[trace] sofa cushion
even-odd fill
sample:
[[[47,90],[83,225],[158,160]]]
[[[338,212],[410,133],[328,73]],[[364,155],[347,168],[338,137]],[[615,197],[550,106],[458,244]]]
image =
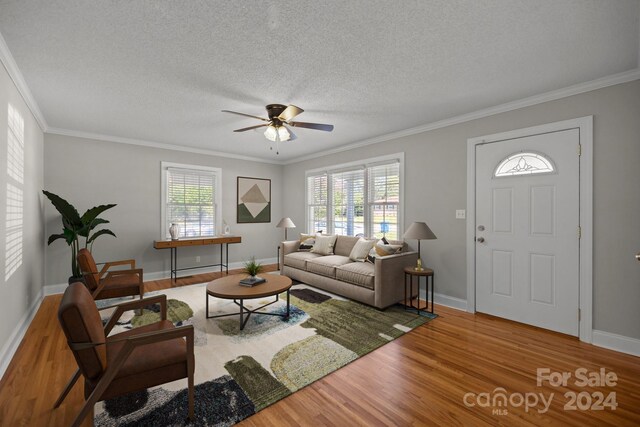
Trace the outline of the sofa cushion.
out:
[[[342,281],[374,290],[375,274],[375,268],[373,264],[361,262],[355,262],[338,267],[336,271],[336,279]]]
[[[353,262],[347,257],[339,255],[329,255],[308,260],[306,266],[306,270],[310,272],[330,277],[335,278],[335,274],[336,268],[345,264]]]
[[[306,264],[308,260],[311,260],[322,256],[318,254],[307,252],[294,252],[284,256],[284,265],[302,270],[306,270]]]
[[[327,236],[317,235],[316,238],[316,242],[311,250],[312,253],[323,255],[334,255],[334,248],[336,240],[336,235]]]
[[[349,256],[353,247],[360,238],[361,237],[345,236],[339,235],[336,240],[334,250],[334,254],[339,255],[345,256]]]

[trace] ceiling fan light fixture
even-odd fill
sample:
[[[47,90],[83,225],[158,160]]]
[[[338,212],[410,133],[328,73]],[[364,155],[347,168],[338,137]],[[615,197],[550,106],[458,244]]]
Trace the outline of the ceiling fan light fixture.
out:
[[[285,126],[279,126],[277,129],[280,141],[286,141],[290,140],[291,136],[289,132]]]
[[[290,140],[291,136],[288,130],[283,126],[278,126],[270,124],[265,131],[264,135],[268,140],[273,141],[286,141]]]
[[[273,141],[275,142],[277,138],[278,134],[278,132],[274,125],[270,124],[267,128],[264,133],[264,135],[268,140]]]

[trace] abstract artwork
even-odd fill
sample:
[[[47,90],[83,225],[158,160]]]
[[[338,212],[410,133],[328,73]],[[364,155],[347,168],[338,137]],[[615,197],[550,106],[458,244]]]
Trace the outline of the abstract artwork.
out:
[[[266,179],[243,177],[237,177],[237,223],[262,223],[271,221],[271,179]]]

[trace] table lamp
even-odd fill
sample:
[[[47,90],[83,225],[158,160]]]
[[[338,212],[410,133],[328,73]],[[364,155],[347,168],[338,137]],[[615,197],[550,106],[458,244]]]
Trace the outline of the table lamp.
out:
[[[285,242],[287,239],[287,229],[289,228],[293,228],[297,227],[295,225],[289,217],[285,217],[280,220],[280,222],[275,226],[278,228],[284,228],[285,230],[284,235],[285,233]]]
[[[418,240],[418,257],[416,270],[422,270],[422,263],[420,253],[420,241],[428,239],[438,239],[435,235],[425,222],[414,222],[405,232],[403,236],[406,239],[414,239]]]

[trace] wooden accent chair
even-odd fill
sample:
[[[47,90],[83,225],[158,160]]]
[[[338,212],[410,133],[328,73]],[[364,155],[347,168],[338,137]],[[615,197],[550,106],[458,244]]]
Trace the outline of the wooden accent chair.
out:
[[[187,377],[188,381],[188,418],[193,419],[194,411],[194,330],[192,325],[176,327],[166,319],[166,294],[129,302],[115,306],[115,311],[104,327],[92,296],[82,283],[77,282],[69,285],[64,294],[58,312],[59,322],[78,365],[79,369],[60,396],[55,407],[62,402],[78,378],[80,373],[85,379],[85,403],[71,426],[80,426],[84,418],[90,413],[97,402]],[[125,311],[141,308],[150,304],[160,304],[161,312],[161,321],[106,337]]]
[[[143,277],[143,270],[135,268],[135,259],[108,262],[104,264],[103,268],[99,271],[91,252],[84,248],[78,251],[77,260],[84,278],[85,283],[95,300],[139,295],[142,300],[144,292]],[[108,271],[112,266],[129,265],[130,269],[122,270]]]

